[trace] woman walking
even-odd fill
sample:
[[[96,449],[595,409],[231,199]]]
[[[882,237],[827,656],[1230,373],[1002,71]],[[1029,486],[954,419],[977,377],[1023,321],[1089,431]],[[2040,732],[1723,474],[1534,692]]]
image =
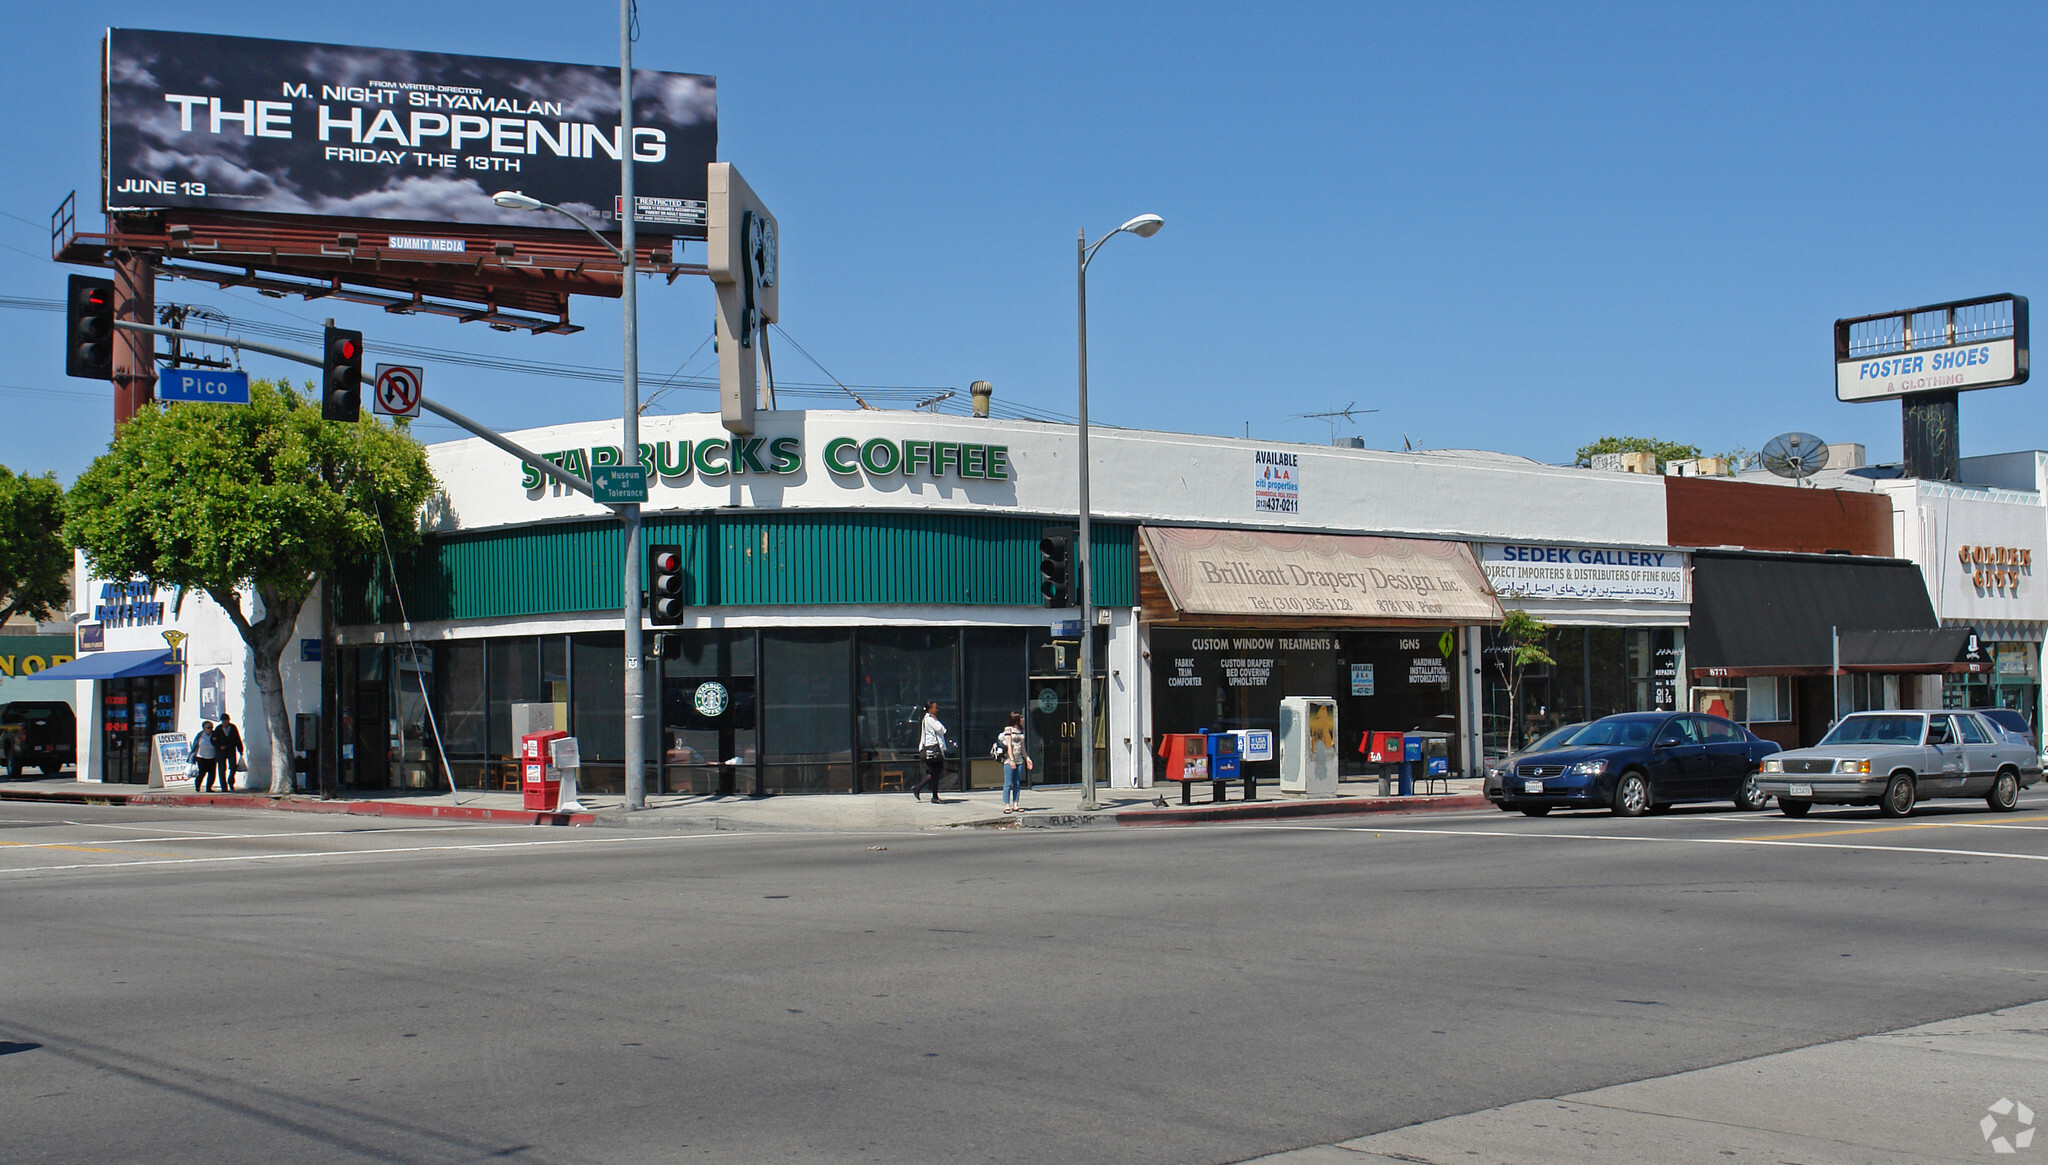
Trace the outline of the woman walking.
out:
[[[196,787],[199,792],[210,791],[216,772],[216,751],[214,723],[210,720],[202,720],[200,729],[193,737],[191,751],[195,767]]]
[[[920,724],[919,752],[925,768],[925,778],[912,789],[914,800],[921,800],[921,793],[926,787],[930,788],[933,804],[942,803],[939,796],[939,786],[944,774],[946,731],[937,714],[939,706],[937,701],[930,701]]]
[[[1011,713],[1008,726],[999,734],[997,744],[1000,749],[1004,775],[1003,802],[1005,813],[1022,812],[1021,797],[1024,773],[1034,767],[1027,753],[1022,713]]]

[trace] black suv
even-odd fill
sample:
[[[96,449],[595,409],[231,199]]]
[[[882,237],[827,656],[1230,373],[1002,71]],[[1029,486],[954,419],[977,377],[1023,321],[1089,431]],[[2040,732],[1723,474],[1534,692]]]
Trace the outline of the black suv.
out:
[[[52,701],[15,701],[0,708],[0,748],[3,748],[8,778],[19,778],[27,766],[36,765],[45,776],[55,776],[66,766],[76,764],[76,730],[73,710],[68,704]]]

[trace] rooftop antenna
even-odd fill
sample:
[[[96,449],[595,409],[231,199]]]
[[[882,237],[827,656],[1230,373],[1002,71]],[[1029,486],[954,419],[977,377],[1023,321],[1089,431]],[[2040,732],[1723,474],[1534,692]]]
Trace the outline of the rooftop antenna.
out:
[[[1765,444],[1758,457],[1759,463],[1774,475],[1791,479],[1800,484],[1826,466],[1830,449],[1824,440],[1812,434],[1801,432],[1788,432],[1773,437]]]
[[[948,389],[934,395],[917,401],[913,407],[937,413],[939,409],[938,404],[958,394],[956,390]]]
[[[1339,419],[1356,423],[1356,416],[1360,414],[1378,413],[1378,408],[1359,410],[1355,401],[1348,404],[1342,409],[1295,415],[1294,419],[1307,419],[1322,420],[1330,426],[1331,433],[1330,438],[1332,445],[1336,440]]]

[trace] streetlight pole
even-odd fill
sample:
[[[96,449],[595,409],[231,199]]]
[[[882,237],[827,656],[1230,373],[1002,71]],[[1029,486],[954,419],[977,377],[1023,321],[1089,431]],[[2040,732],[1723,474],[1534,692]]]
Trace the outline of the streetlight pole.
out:
[[[588,221],[571,211],[514,190],[493,194],[495,204],[509,209],[554,211],[573,220],[614,254],[621,264],[623,327],[622,457],[628,465],[639,464],[639,407],[634,192],[632,90],[632,0],[620,0],[621,183],[620,244],[614,245]],[[622,524],[623,703],[624,707],[624,797],[627,810],[645,809],[645,683],[643,617],[641,607],[641,513],[639,503],[611,503]]]
[[[1082,786],[1081,811],[1097,811],[1095,758],[1094,611],[1092,588],[1091,504],[1089,484],[1086,271],[1098,248],[1120,232],[1148,239],[1164,225],[1162,217],[1148,213],[1129,220],[1090,245],[1083,229],[1077,236],[1078,386],[1078,519],[1077,592],[1080,619],[1079,682]]]
[[[636,271],[635,267],[636,209],[634,174],[634,122],[632,72],[633,0],[620,0],[621,194],[620,232],[621,236],[623,341],[622,456],[628,466],[640,463]],[[625,802],[627,810],[645,809],[645,678],[640,579],[641,512],[638,502],[619,506],[623,537],[622,591],[623,645]]]

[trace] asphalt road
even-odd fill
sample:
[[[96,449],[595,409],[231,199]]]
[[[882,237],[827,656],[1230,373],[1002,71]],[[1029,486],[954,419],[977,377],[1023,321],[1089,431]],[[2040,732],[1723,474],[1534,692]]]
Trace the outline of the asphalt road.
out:
[[[1635,820],[1563,813],[1539,820],[1488,812],[1318,825],[806,835],[403,825],[287,814],[0,804],[0,1161],[25,1162],[1229,1162],[1527,1099],[1579,1091],[2048,997],[2041,890],[2048,885],[2048,796],[2034,790],[2016,815],[1940,803],[1903,822],[1862,810],[1818,810],[1804,821],[1704,809]]]

